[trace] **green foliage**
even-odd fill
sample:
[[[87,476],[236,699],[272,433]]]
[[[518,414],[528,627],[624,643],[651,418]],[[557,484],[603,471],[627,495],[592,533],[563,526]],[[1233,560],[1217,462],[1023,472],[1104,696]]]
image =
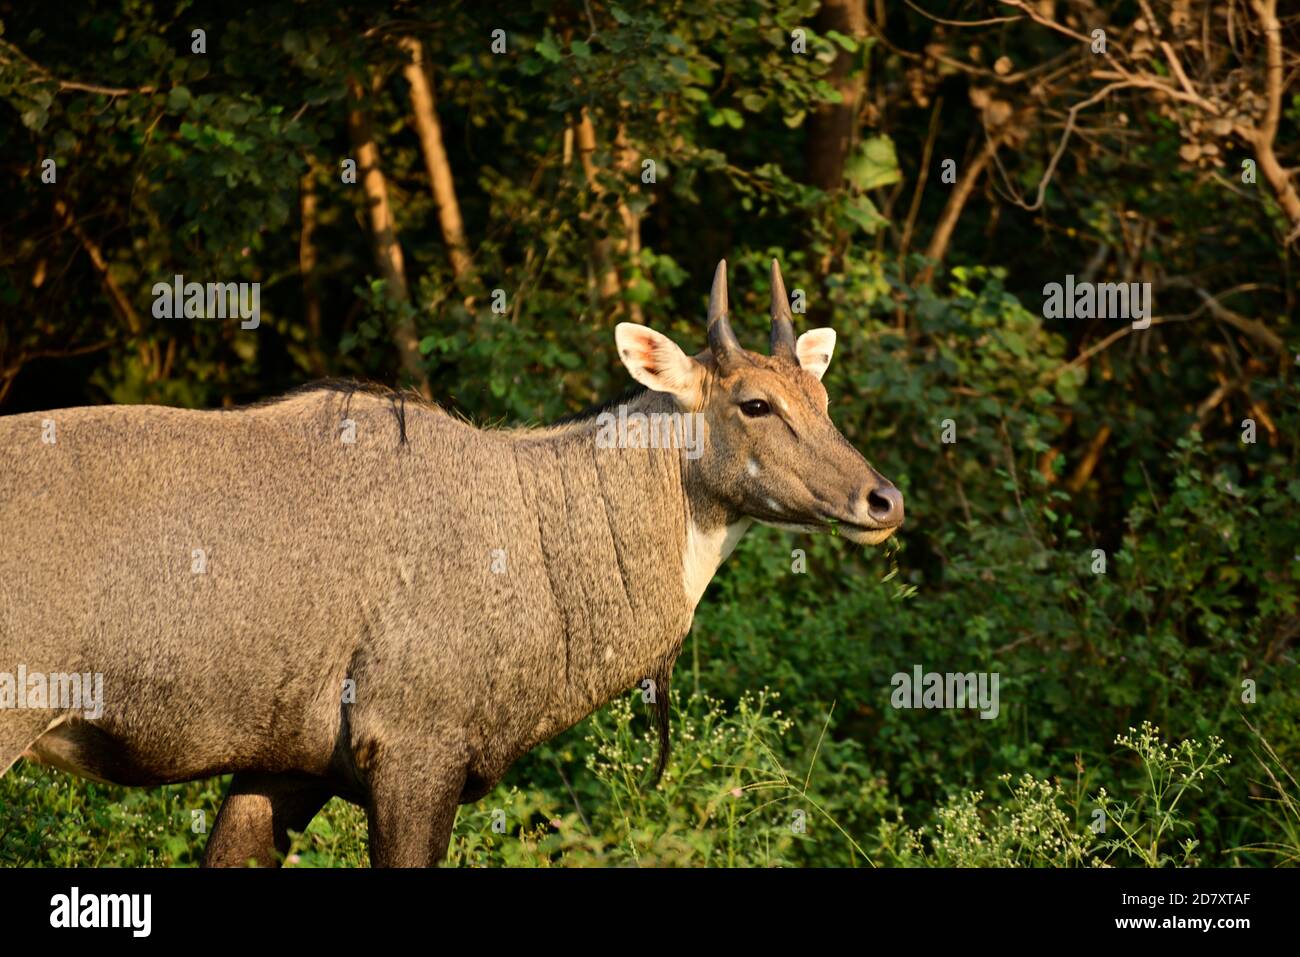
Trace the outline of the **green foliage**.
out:
[[[1149,723],[1115,740],[1139,759],[1135,765],[1111,761],[1124,801],[1102,788],[1085,797],[1081,763],[1071,790],[1056,780],[1002,774],[1003,801],[986,801],[983,790],[953,794],[915,826],[858,743],[828,739],[829,720],[802,728],[773,707],[778,695],[767,690],[742,696],[733,708],[703,694],[677,699],[678,757],[658,788],[644,787],[655,757],[656,737],[638,717],[628,695],[581,724],[551,759],[564,787],[544,789],[504,785],[458,814],[447,862],[451,866],[581,867],[590,866],[756,866],[1062,867],[1105,866],[1128,857],[1148,867],[1199,864],[1188,805],[1215,797],[1205,786],[1229,760],[1218,739],[1167,744]],[[11,802],[0,814],[0,864],[79,866],[193,866],[200,856],[204,834],[193,827],[195,811],[214,815],[219,794],[209,781],[164,789],[161,800],[138,790],[81,785],[58,772],[24,766],[5,780],[16,783],[23,806]],[[290,867],[354,867],[366,864],[365,814],[335,798],[302,834],[294,834],[283,864]],[[1162,840],[1184,833],[1178,858],[1162,851]],[[1287,813],[1294,814],[1294,795],[1282,791]]]

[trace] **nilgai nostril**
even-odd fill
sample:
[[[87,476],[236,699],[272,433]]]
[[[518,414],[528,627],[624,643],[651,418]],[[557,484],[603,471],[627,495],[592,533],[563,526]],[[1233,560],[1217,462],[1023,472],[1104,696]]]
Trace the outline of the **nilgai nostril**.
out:
[[[834,352],[835,334],[825,327],[795,335],[779,267],[772,263],[772,356],[744,350],[730,324],[725,268],[717,269],[708,312],[708,350],[692,357],[660,332],[626,322],[615,329],[619,355],[642,388],[601,409],[539,429],[479,429],[427,403],[342,384],[318,385],[248,409],[207,412],[149,406],[75,408],[0,418],[0,775],[22,754],[101,780],[147,787],[233,772],[230,788],[207,843],[204,864],[273,863],[332,795],[359,803],[369,811],[371,860],[378,865],[428,865],[445,855],[457,804],[476,800],[493,788],[516,759],[624,692],[653,682],[664,762],[667,757],[668,678],[708,582],[755,519],[798,531],[835,527],[854,543],[878,544],[894,532],[902,498],[834,428],[821,380]],[[42,706],[5,704],[16,675],[36,675],[52,689]],[[881,484],[870,525],[857,514],[863,489]]]
[[[872,490],[868,497],[868,513],[871,518],[883,525],[895,525],[901,522],[904,516],[904,502],[900,491],[892,485],[886,485]]]

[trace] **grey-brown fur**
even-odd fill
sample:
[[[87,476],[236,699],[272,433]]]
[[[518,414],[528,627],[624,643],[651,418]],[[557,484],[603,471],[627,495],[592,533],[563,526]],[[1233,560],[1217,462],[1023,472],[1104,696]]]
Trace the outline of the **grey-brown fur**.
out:
[[[271,863],[332,794],[367,807],[374,864],[427,866],[444,855],[457,804],[485,794],[519,756],[648,677],[663,683],[692,621],[696,599],[684,586],[687,540],[740,522],[745,493],[724,460],[754,449],[723,449],[730,406],[712,409],[710,447],[697,464],[675,449],[597,448],[592,417],[540,430],[479,430],[427,404],[324,388],[241,410],[203,412],[149,406],[76,408],[0,419],[0,671],[103,673],[104,714],[96,720],[50,709],[0,709],[0,774],[22,754],[114,783],[150,786],[234,771],[231,791],[210,838],[205,860],[210,864]],[[701,402],[721,402],[749,376],[816,381],[788,358],[751,357],[755,371],[719,364],[700,357]],[[843,492],[826,485],[817,500],[854,503],[880,478],[842,439],[821,448],[845,475]],[[648,390],[627,400],[635,411],[675,411],[681,399]],[[817,447],[810,418],[792,470],[806,472]],[[193,549],[206,552],[206,571],[193,572]],[[344,419],[355,420],[355,443],[342,441]],[[797,523],[825,519],[792,507]],[[344,702],[345,681],[355,682],[355,702]]]

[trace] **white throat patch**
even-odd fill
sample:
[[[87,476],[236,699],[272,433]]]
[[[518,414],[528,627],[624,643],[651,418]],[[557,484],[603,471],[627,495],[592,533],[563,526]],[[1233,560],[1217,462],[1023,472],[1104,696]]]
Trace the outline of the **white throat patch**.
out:
[[[733,524],[704,532],[692,521],[688,522],[686,540],[683,553],[683,588],[692,609],[696,607],[706,588],[720,566],[731,553],[742,536],[752,523],[751,519],[743,519]]]

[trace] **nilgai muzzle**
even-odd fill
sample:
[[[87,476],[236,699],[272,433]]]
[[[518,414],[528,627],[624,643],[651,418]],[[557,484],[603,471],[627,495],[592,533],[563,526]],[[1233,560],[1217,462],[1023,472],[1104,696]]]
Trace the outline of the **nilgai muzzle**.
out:
[[[836,338],[829,328],[795,334],[779,269],[772,263],[771,355],[742,349],[728,321],[725,263],[719,265],[709,306],[707,350],[691,358],[661,333],[625,322],[614,333],[621,360],[644,389],[597,413],[540,429],[478,429],[428,404],[334,387],[309,388],[271,402],[231,412],[141,406],[82,407],[0,419],[0,774],[22,755],[97,780],[142,787],[234,773],[203,858],[213,865],[271,864],[333,794],[358,803],[368,811],[371,859],[377,865],[432,865],[445,855],[457,804],[481,798],[520,756],[649,677],[666,709],[668,676],[710,578],[752,522],[808,531],[833,527],[858,543],[882,542],[903,522],[903,498],[831,425],[822,381]]]

